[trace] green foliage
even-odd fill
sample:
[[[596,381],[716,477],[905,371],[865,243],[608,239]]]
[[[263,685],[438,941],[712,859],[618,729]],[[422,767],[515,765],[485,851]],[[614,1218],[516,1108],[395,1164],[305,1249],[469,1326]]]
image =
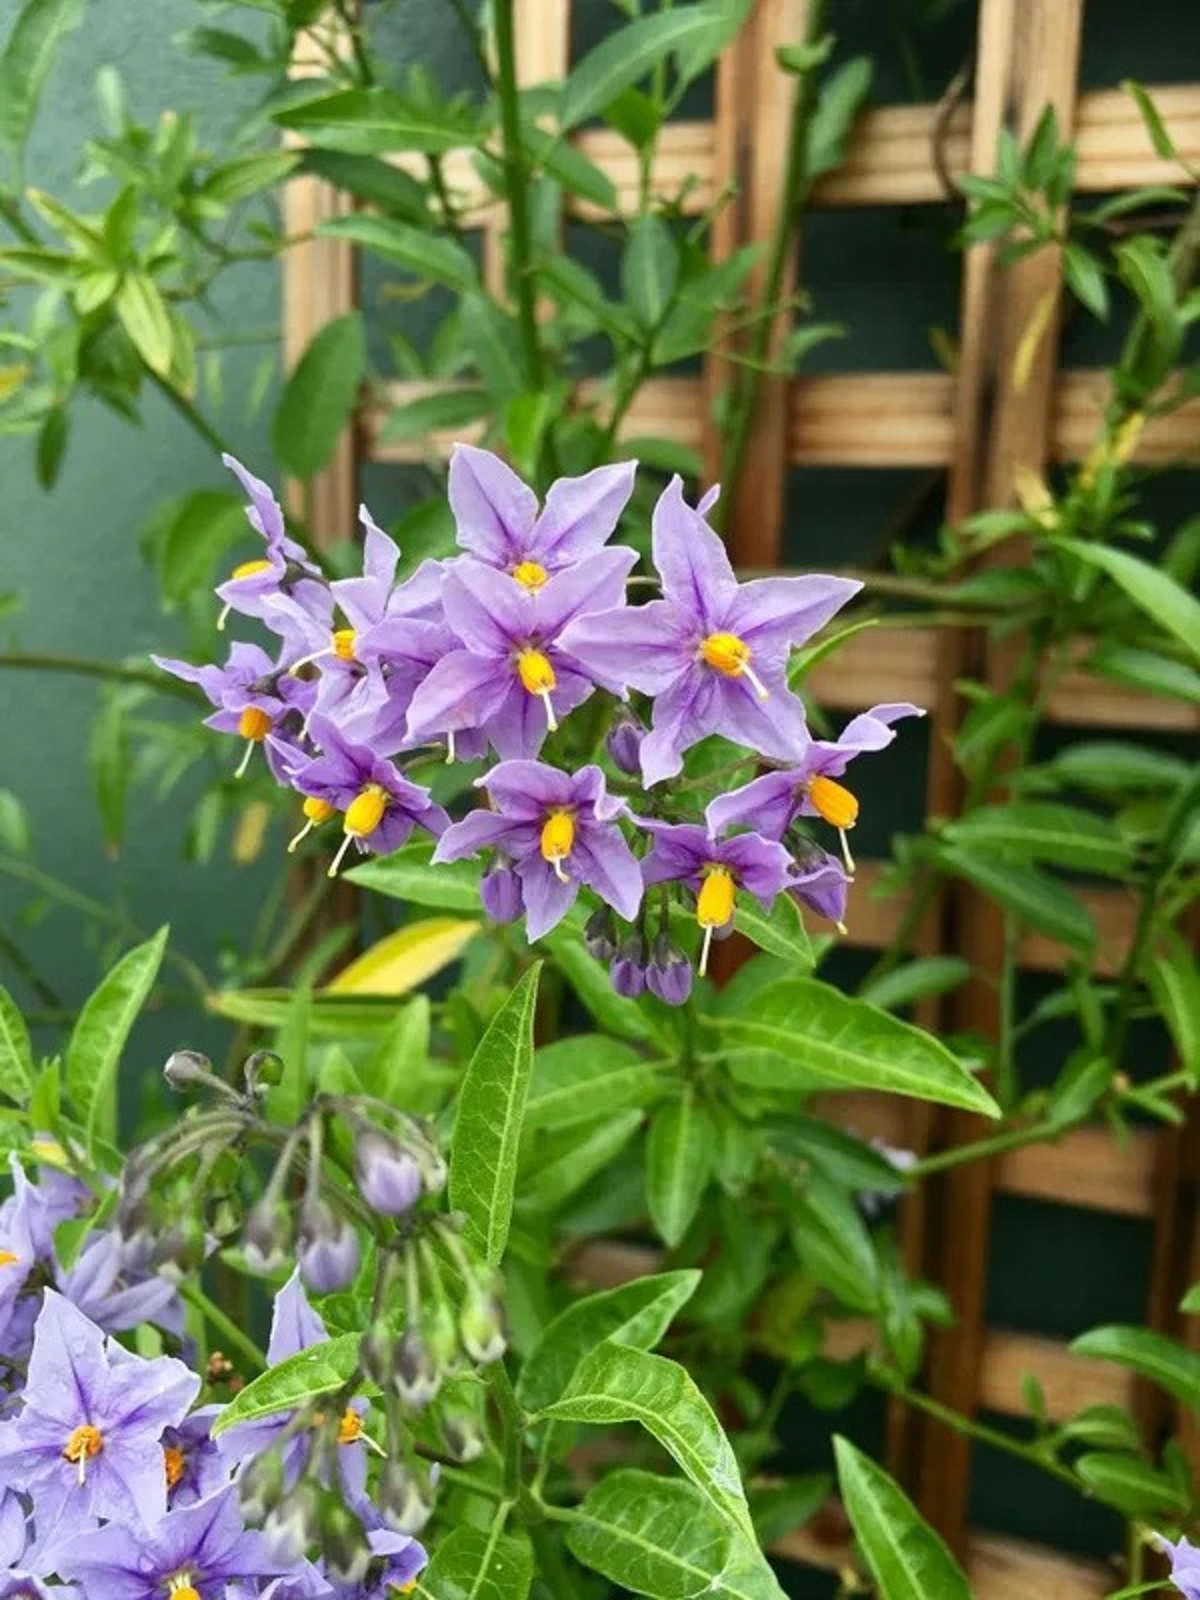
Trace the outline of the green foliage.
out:
[[[867,1566],[883,1600],[923,1600],[934,1594],[947,1600],[971,1600],[966,1578],[941,1539],[923,1522],[909,1499],[884,1470],[842,1438],[836,1438],[835,1447],[841,1493]]]
[[[99,1139],[110,1141],[115,1137],[117,1076],[126,1042],[155,982],[166,946],[168,931],[164,926],[153,939],[123,955],[83,1006],[68,1044],[65,1063],[65,1081],[68,1098],[77,1119],[85,1132],[87,1155],[94,1156]]]
[[[298,1408],[310,1401],[341,1389],[357,1370],[360,1339],[358,1334],[346,1334],[312,1346],[283,1359],[245,1385],[221,1411],[211,1430],[217,1438],[234,1427]]]

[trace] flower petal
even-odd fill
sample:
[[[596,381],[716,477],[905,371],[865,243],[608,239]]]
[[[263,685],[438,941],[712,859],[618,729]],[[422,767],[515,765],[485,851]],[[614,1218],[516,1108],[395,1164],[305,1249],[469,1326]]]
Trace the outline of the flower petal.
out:
[[[677,474],[660,496],[654,511],[652,527],[653,561],[662,578],[664,595],[699,625],[703,632],[716,631],[737,590],[736,580],[722,540],[699,513],[685,503],[681,479]]]
[[[543,510],[533,531],[529,554],[540,561],[558,566],[581,558],[605,543],[612,534],[632,492],[637,464],[634,460],[599,467],[582,476],[559,479],[549,488]]]
[[[583,881],[587,883],[625,920],[632,921],[639,909],[643,892],[643,882],[640,865],[619,829],[611,825],[595,825],[582,828],[576,839],[572,854],[572,860]]]
[[[452,824],[440,838],[432,858],[434,864],[456,861],[476,855],[485,848],[504,847],[507,853],[517,855],[516,840],[529,832],[531,824],[515,822],[509,817],[481,808],[473,811],[461,820]]]
[[[579,885],[577,880],[569,877],[566,882],[561,881],[548,863],[539,856],[530,856],[516,867],[522,886],[522,895],[526,911],[527,937],[531,943],[540,938],[558,924],[571,908],[577,897]]]
[[[598,685],[622,696],[628,686],[649,694],[661,694],[691,664],[689,654],[678,638],[675,610],[662,600],[635,607],[622,607],[581,616],[569,624],[558,640],[560,648],[577,659]]]
[[[723,626],[750,646],[755,655],[775,659],[785,658],[788,649],[807,640],[831,619],[863,586],[859,581],[830,576],[810,575],[799,577],[758,579],[742,585],[724,617]]]
[[[625,581],[638,559],[636,551],[623,546],[614,546],[587,556],[575,565],[553,575],[533,597],[539,637],[545,638],[556,636],[576,618],[595,612],[604,612],[624,605]]]
[[[515,682],[512,674],[501,671],[495,658],[481,656],[460,648],[439,660],[414,694],[408,715],[407,740],[413,745],[441,738],[448,732],[482,725],[496,715]]]
[[[710,836],[715,838],[729,828],[740,824],[752,826],[757,833],[769,838],[781,840],[797,809],[796,789],[803,776],[794,770],[766,774],[737,789],[716,797],[707,806],[705,816]]]
[[[447,624],[465,647],[480,655],[501,655],[531,635],[534,597],[515,583],[510,576],[476,560],[464,560],[457,563],[446,573],[442,590],[442,601]]]
[[[493,566],[508,566],[520,560],[528,548],[538,510],[536,494],[498,457],[477,447],[459,443],[452,452],[449,469],[449,502],[457,525],[459,546]]]
[[[499,763],[483,776],[481,783],[493,800],[509,817],[532,821],[539,818],[550,807],[571,805],[575,799],[575,789],[571,775],[539,761],[511,760]]]
[[[649,787],[681,771],[685,751],[716,729],[720,711],[719,694],[723,684],[712,671],[693,664],[655,701],[652,730],[642,742],[640,753],[644,781]]]

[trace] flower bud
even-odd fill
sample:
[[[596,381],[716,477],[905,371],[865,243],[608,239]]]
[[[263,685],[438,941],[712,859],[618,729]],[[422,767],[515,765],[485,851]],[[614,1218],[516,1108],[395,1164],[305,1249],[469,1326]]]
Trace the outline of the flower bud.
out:
[[[376,1500],[383,1517],[395,1530],[415,1537],[428,1521],[433,1509],[433,1496],[431,1484],[419,1476],[413,1465],[397,1458],[391,1458],[383,1465],[376,1491]]]
[[[485,910],[492,920],[499,923],[508,923],[516,920],[522,913],[522,902],[520,881],[515,871],[506,863],[498,862],[484,874],[480,884],[480,897]]]
[[[281,1453],[276,1449],[271,1449],[251,1458],[238,1476],[238,1496],[243,1516],[248,1523],[258,1524],[277,1507],[284,1494],[285,1481]]]
[[[644,940],[635,936],[624,941],[611,963],[610,975],[614,991],[627,998],[636,998],[644,992],[646,985],[647,953]]]
[[[181,1050],[173,1052],[163,1067],[163,1077],[172,1088],[182,1092],[203,1087],[211,1088],[215,1085],[224,1090],[228,1088],[213,1074],[211,1061],[201,1053],[189,1050]]]
[[[332,1293],[348,1287],[357,1274],[360,1256],[357,1235],[348,1222],[337,1215],[322,1199],[306,1201],[301,1217],[297,1243],[298,1264],[305,1284],[317,1294]]]
[[[840,861],[802,836],[787,840],[795,853],[796,873],[788,889],[796,899],[839,927],[844,923],[848,899],[849,879]]]
[[[693,983],[693,968],[691,962],[664,932],[655,940],[652,959],[646,970],[646,984],[650,991],[666,1004],[680,1006],[687,1002]]]
[[[317,1485],[310,1478],[302,1477],[288,1493],[279,1499],[267,1516],[262,1529],[268,1552],[272,1560],[283,1566],[293,1566],[301,1560],[310,1546],[319,1539],[321,1523],[321,1495]]]
[[[282,1269],[287,1264],[290,1235],[286,1211],[268,1201],[259,1201],[247,1215],[242,1230],[242,1246],[247,1268],[256,1274],[271,1275]]]
[[[281,1083],[284,1075],[284,1062],[274,1051],[260,1050],[252,1053],[243,1064],[243,1077],[247,1093],[254,1095],[262,1094]]]
[[[459,1316],[459,1333],[463,1348],[476,1365],[488,1365],[499,1359],[503,1354],[506,1344],[501,1307],[494,1296],[476,1287],[469,1290]]]
[[[611,911],[607,906],[602,906],[590,917],[584,927],[583,938],[585,947],[594,958],[601,961],[610,961],[617,952],[615,920]]]
[[[607,750],[616,767],[625,774],[636,777],[641,775],[640,750],[647,730],[638,717],[626,707],[620,707],[616,713],[606,739]]]
[[[438,1293],[422,1306],[422,1334],[436,1372],[444,1375],[453,1371],[459,1361],[459,1333],[456,1312],[444,1296]]]
[[[434,1398],[440,1387],[440,1374],[433,1361],[428,1347],[417,1330],[409,1328],[396,1340],[393,1353],[392,1384],[403,1401],[411,1407],[422,1408]]]
[[[350,1587],[358,1586],[366,1575],[371,1559],[371,1553],[364,1527],[359,1517],[335,1495],[326,1493],[322,1501],[320,1539],[321,1551],[330,1575],[337,1583]]]
[[[363,1335],[359,1349],[359,1358],[364,1373],[370,1381],[382,1387],[391,1382],[394,1364],[393,1354],[396,1341],[384,1322],[378,1322],[369,1327]]]
[[[393,1139],[377,1129],[366,1129],[357,1138],[354,1150],[355,1176],[360,1191],[367,1204],[382,1215],[399,1216],[410,1210],[422,1194],[422,1173],[414,1157]]]
[[[484,1451],[485,1437],[477,1419],[467,1412],[454,1412],[442,1416],[440,1420],[440,1431],[447,1453],[458,1463],[467,1464],[477,1459]]]
[[[154,1252],[154,1266],[170,1275],[175,1272],[182,1275],[198,1270],[203,1263],[206,1251],[206,1242],[200,1219],[193,1215],[179,1217],[173,1224],[158,1235]]]

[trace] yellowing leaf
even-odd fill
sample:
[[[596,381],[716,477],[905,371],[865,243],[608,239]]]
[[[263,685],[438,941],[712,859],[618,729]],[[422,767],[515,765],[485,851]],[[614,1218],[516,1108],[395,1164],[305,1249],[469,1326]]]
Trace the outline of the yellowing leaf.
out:
[[[266,801],[256,800],[246,806],[239,817],[232,844],[232,856],[237,865],[249,865],[261,855],[266,830],[272,818],[272,808]]]
[[[1013,363],[1013,385],[1015,392],[1020,393],[1028,383],[1034,362],[1049,328],[1057,306],[1057,285],[1046,291],[1037,303],[1022,334]]]
[[[410,991],[457,959],[480,926],[479,921],[435,916],[412,923],[382,939],[337,974],[324,989],[327,994],[399,995]]]
[[[30,370],[27,364],[20,363],[0,366],[0,401],[6,400],[19,391],[24,384],[29,375]]]

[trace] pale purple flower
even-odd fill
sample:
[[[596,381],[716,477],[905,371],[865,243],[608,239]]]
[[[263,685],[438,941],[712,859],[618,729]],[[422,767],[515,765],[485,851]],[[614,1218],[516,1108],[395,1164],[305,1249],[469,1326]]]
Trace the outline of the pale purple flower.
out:
[[[506,859],[500,855],[484,874],[480,883],[480,899],[487,914],[495,923],[508,923],[516,920],[521,916],[523,908],[520,879]]]
[[[552,929],[572,907],[582,884],[589,885],[626,920],[635,917],[643,893],[639,866],[615,819],[629,813],[624,800],[608,795],[602,769],[588,765],[573,775],[536,761],[502,761],[477,782],[487,790],[493,810],[477,810],[449,828],[439,841],[433,857],[435,863],[462,859],[489,848],[501,851],[519,878],[531,942]]]
[[[632,492],[637,462],[630,461],[599,467],[581,477],[559,479],[550,488],[540,514],[536,495],[499,457],[476,447],[458,443],[452,453],[449,470],[449,500],[456,522],[459,546],[476,559],[511,576],[524,587],[538,590],[550,575],[571,566],[599,550],[611,536]]]
[[[665,931],[654,940],[651,960],[645,971],[646,988],[665,1003],[674,1006],[684,1005],[691,994],[693,983],[693,969],[690,962]]]
[[[892,724],[905,717],[924,715],[923,711],[908,703],[882,704],[854,717],[835,741],[813,740],[806,742],[798,764],[767,774],[734,791],[713,799],[705,813],[710,833],[715,836],[732,826],[747,824],[766,837],[783,839],[797,816],[818,816],[838,828],[849,872],[854,870],[844,835],[857,821],[858,803],[853,794],[834,780],[844,774],[849,763],[860,754],[884,749],[896,737]]]
[[[1200,1600],[1200,1547],[1193,1546],[1184,1536],[1175,1544],[1161,1535],[1156,1535],[1158,1542],[1171,1561],[1171,1580],[1186,1600]]]
[[[383,1215],[398,1216],[409,1212],[421,1196],[424,1186],[421,1168],[411,1152],[388,1135],[375,1128],[365,1128],[356,1138],[354,1148],[355,1177],[360,1193],[371,1208]]]
[[[412,698],[407,731],[408,743],[444,742],[469,729],[483,729],[501,759],[536,757],[548,732],[556,731],[560,719],[591,695],[595,679],[559,641],[571,622],[591,609],[616,607],[623,601],[625,580],[637,556],[632,550],[606,548],[548,579],[538,590],[527,589],[477,560],[460,560],[447,572],[443,587],[443,612],[460,646],[438,661]]]
[[[140,1518],[150,1525],[166,1511],[166,1481],[160,1439],[165,1428],[179,1425],[200,1388],[200,1379],[181,1362],[167,1356],[143,1361],[109,1341],[98,1327],[55,1291],[46,1289],[36,1327],[21,1411],[16,1420],[0,1426],[0,1483],[19,1483],[34,1501],[40,1539],[64,1517]]]
[[[14,1489],[0,1488],[0,1570],[17,1567],[24,1556],[30,1541],[30,1530],[25,1506]]]
[[[686,505],[678,476],[659,498],[653,518],[653,554],[662,582],[663,598],[643,606],[604,611],[597,605],[567,628],[561,643],[601,685],[621,694],[631,687],[655,697],[653,728],[641,747],[642,772],[648,785],[678,773],[687,748],[715,733],[767,755],[787,759],[804,737],[804,706],[786,685],[788,651],[821,628],[862,586],[855,581],[829,576],[771,578],[738,585],[722,542],[700,513]]]
[[[62,1295],[107,1333],[129,1330],[143,1323],[152,1323],[180,1337],[184,1330],[184,1311],[177,1285],[151,1267],[152,1242],[147,1238],[129,1241],[114,1231],[97,1231],[85,1242],[71,1268],[58,1273],[57,1286]]]
[[[339,1600],[394,1600],[395,1595],[407,1593],[413,1586],[414,1581],[428,1563],[428,1556],[423,1546],[409,1535],[398,1532],[386,1526],[373,1506],[364,1504],[355,1508],[361,1516],[367,1531],[367,1542],[373,1558],[366,1576],[358,1584],[348,1584],[331,1579],[333,1590]]]
[[[844,932],[850,880],[842,863],[832,855],[803,840],[796,852],[794,869],[787,888],[797,901],[809,907]]]
[[[318,1294],[334,1293],[348,1288],[358,1273],[361,1258],[357,1232],[348,1220],[317,1195],[307,1199],[301,1211],[296,1241],[297,1258],[300,1272],[307,1286]]]
[[[283,1410],[252,1422],[235,1425],[221,1434],[216,1442],[221,1458],[234,1468],[278,1445],[287,1481],[294,1481],[307,1461],[312,1440],[300,1431],[283,1438],[295,1413]],[[309,1303],[297,1268],[276,1295],[267,1352],[268,1368],[299,1352],[325,1342],[329,1336],[322,1320]],[[366,1478],[365,1448],[361,1441],[361,1418],[367,1403],[357,1399],[347,1410],[339,1436],[338,1463],[340,1480],[347,1494],[356,1502],[363,1496]]]
[[[246,749],[236,775],[242,776],[256,747],[262,745],[276,781],[285,782],[279,741],[296,734],[315,697],[316,686],[282,670],[260,646],[245,642],[234,643],[225,666],[196,665],[172,658],[152,656],[155,665],[179,679],[198,685],[217,710],[205,720],[205,725],[221,732],[235,734],[246,742]]]
[[[328,586],[318,567],[309,558],[303,546],[286,534],[282,510],[268,486],[228,453],[221,459],[237,476],[249,498],[246,517],[265,542],[264,555],[236,567],[228,580],[215,590],[225,604],[217,625],[222,628],[229,610],[261,619],[267,606],[281,593],[318,614],[329,609]]]
[[[610,977],[614,991],[625,998],[636,999],[647,989],[650,955],[645,939],[639,934],[634,934],[622,942],[612,957],[610,967]]]
[[[168,1489],[168,1504],[171,1509],[192,1505],[214,1493],[228,1481],[229,1472],[211,1436],[211,1427],[222,1408],[216,1404],[200,1407],[193,1411],[177,1426],[164,1430],[162,1444]]]
[[[335,724],[327,720],[312,718],[309,729],[320,749],[320,754],[303,758],[288,766],[285,780],[300,793],[320,801],[342,814],[343,839],[328,874],[334,876],[352,841],[360,851],[385,855],[401,847],[418,825],[438,836],[450,822],[443,808],[432,800],[429,790],[414,784],[402,775],[392,761],[345,737]]]
[[[777,894],[787,886],[793,863],[782,844],[748,833],[726,840],[714,840],[697,824],[671,824],[639,819],[640,825],[653,834],[654,846],[641,865],[645,885],[679,880],[697,895],[696,918],[704,933],[698,972],[705,975],[712,936],[732,929],[738,890],[752,894],[768,912]]]
[[[203,1600],[223,1600],[226,1582],[270,1578],[287,1570],[271,1559],[264,1536],[244,1527],[234,1490],[228,1486],[204,1500],[161,1517],[144,1533],[132,1538],[128,1527],[116,1523],[66,1539],[55,1551],[59,1574],[80,1584],[84,1594],[98,1600],[165,1600],[177,1589],[190,1589]]]

